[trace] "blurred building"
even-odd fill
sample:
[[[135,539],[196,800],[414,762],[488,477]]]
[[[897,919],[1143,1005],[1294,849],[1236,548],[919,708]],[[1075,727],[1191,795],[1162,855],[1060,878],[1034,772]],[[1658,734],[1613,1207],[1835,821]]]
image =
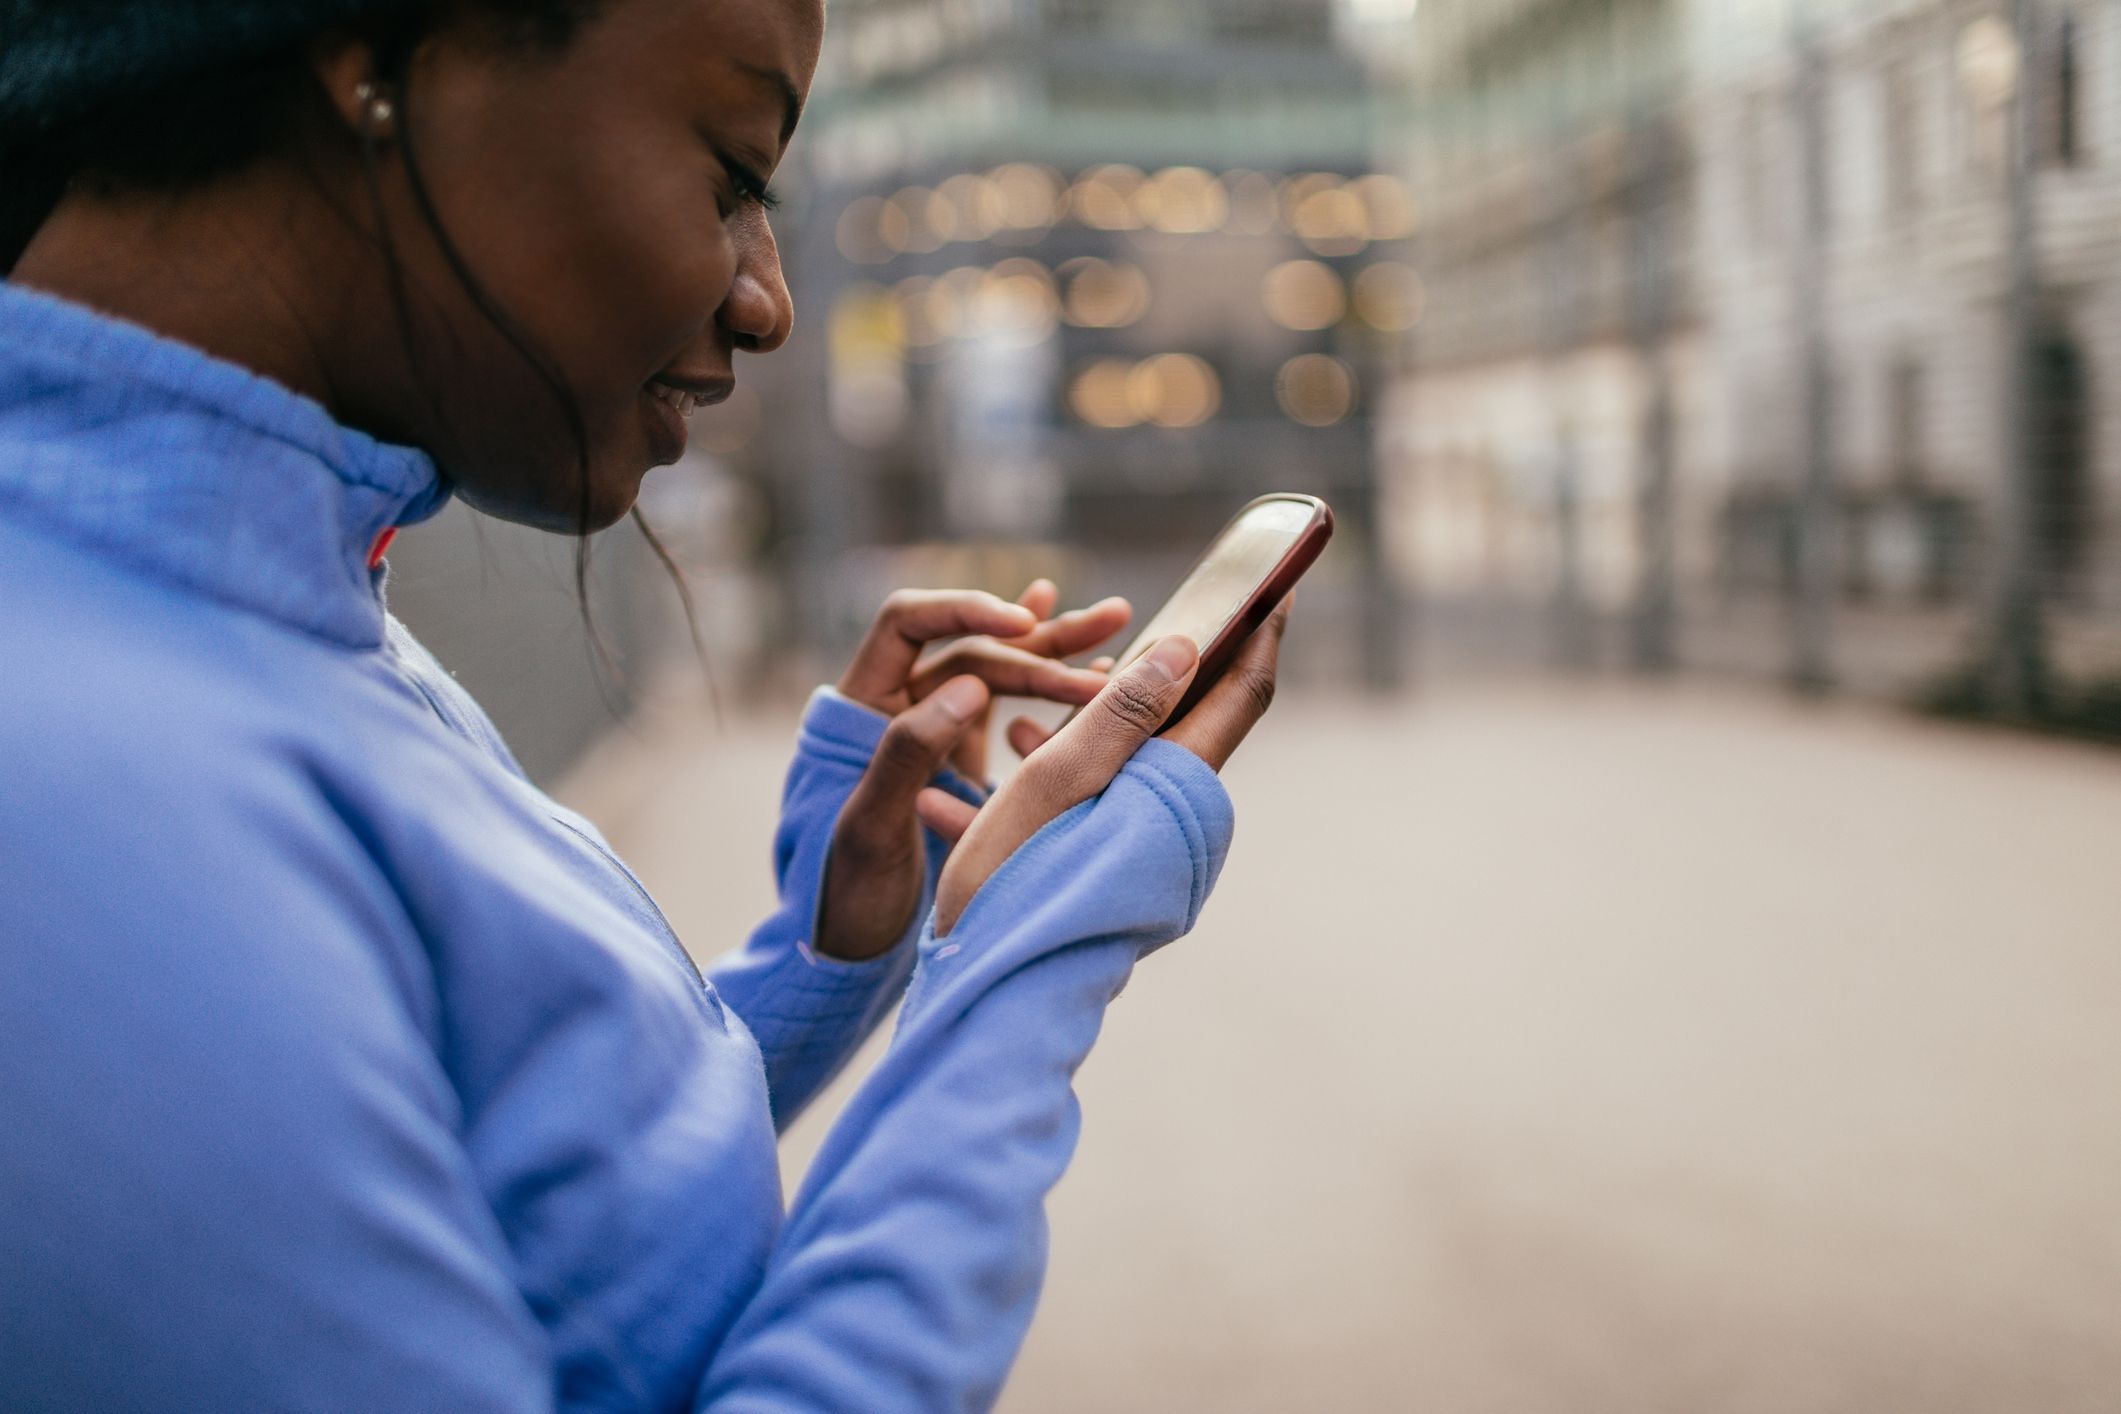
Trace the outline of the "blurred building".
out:
[[[1402,251],[1414,217],[1402,179],[1369,174],[1373,127],[1366,72],[1342,45],[1333,0],[859,0],[839,6],[789,183],[793,198],[779,225],[800,310],[798,336],[764,373],[772,440],[755,449],[761,483],[776,490],[789,593],[813,642],[850,636],[892,581],[968,576],[996,587],[1060,569],[1080,593],[1161,594],[1238,504],[1270,489],[1321,493],[1341,511],[1345,540],[1319,589],[1383,646],[1344,643],[1372,673],[1391,672],[1391,606],[1373,553],[1373,404],[1419,295]]]
[[[1432,0],[1415,11],[1409,80],[1418,95],[1409,169],[1425,213],[1417,253],[1430,298],[1392,407],[1390,510],[1401,571],[1440,607],[1496,593],[1551,607],[1552,650],[1573,661],[1592,655],[1595,620],[1657,605],[1643,591],[1679,554],[1701,555],[1700,534],[1680,535],[1672,475],[1682,403],[1698,378],[1699,301],[1689,278],[1696,164],[1693,134],[1674,104],[1683,76],[1684,17],[1679,0],[1529,0],[1504,4]],[[1662,652],[1663,623],[1644,622],[1644,652]]]
[[[1413,21],[1413,106],[1404,161],[1427,212],[1418,259],[1432,296],[1388,422],[1388,504],[1402,570],[1440,605],[1479,605],[1514,604],[1535,642],[1570,660],[1705,663],[1899,691],[1993,650],[2000,580],[2027,585],[2065,663],[2121,662],[2112,499],[2121,450],[2096,370],[2116,366],[2117,120],[2121,55],[2110,7],[2039,0],[2021,36],[2012,7],[1984,0],[1797,0],[1740,6],[1689,0],[1426,0]],[[2012,203],[2013,118],[2025,110],[2026,200]]]
[[[2024,557],[2066,658],[2095,671],[2121,604],[2121,566],[2107,516],[2121,455],[2093,370],[2120,368],[2116,298],[2121,296],[2121,168],[2114,164],[2121,56],[2106,6],[2028,5],[2022,36],[2009,5],[1931,0],[1921,4],[1844,3],[1746,20],[1710,6],[1699,23],[1694,111],[1704,154],[1702,273],[1717,359],[1713,440],[1703,464],[1724,498],[1723,588],[1734,594],[1804,595],[1806,539],[1819,541],[1816,574],[1845,631],[1824,636],[1842,678],[1934,673],[1987,631],[1997,576],[2009,573],[2008,521],[2030,508]],[[2013,211],[2014,104],[2024,86],[2027,204]],[[2031,262],[2025,308],[2016,307],[2012,243],[2019,222]],[[2021,438],[2012,421],[2020,399],[2027,422]],[[1820,462],[1806,491],[1806,461]]]

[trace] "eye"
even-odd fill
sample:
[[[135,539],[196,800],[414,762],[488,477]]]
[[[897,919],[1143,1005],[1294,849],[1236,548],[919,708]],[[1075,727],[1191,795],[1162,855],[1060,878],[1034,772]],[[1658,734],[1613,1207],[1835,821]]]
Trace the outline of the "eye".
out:
[[[741,162],[724,156],[721,160],[739,199],[743,203],[756,205],[767,210],[777,209],[781,201],[769,187],[767,180],[755,170]]]

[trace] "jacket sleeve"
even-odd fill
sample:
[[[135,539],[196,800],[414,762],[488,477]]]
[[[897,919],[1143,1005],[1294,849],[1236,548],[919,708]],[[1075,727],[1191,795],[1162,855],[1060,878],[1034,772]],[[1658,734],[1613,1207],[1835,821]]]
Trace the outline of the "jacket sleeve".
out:
[[[892,1046],[834,1128],[798,1196],[761,1288],[715,1357],[700,1394],[702,1410],[983,1410],[996,1398],[1031,1318],[1046,1263],[1045,1197],[1073,1155],[1080,1119],[1071,1081],[1138,958],[1191,929],[1223,863],[1233,826],[1228,799],[1214,773],[1181,746],[1151,741],[1105,793],[1053,821],[995,873],[945,940],[923,927],[917,969]]]
[[[752,1032],[763,1054],[776,1127],[784,1130],[843,1066],[900,998],[913,967],[921,919],[928,913],[945,850],[929,836],[923,893],[905,937],[878,958],[852,964],[820,955],[812,945],[827,856],[838,816],[881,742],[888,718],[823,687],[814,694],[803,719],[796,754],[785,782],[774,850],[779,905],[741,949],[713,965],[708,975],[719,993]],[[944,772],[935,783],[977,805],[985,793],[954,773]]]

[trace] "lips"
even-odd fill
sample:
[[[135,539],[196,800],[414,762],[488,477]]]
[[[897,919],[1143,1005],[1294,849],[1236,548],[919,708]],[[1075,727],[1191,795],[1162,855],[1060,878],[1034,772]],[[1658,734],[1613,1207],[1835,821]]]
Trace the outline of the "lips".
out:
[[[681,388],[652,379],[646,386],[648,393],[659,401],[674,409],[680,417],[688,418],[700,408],[721,399],[712,397],[708,393]]]
[[[642,405],[655,465],[668,465],[682,457],[688,441],[687,419],[701,408],[725,401],[734,390],[734,380],[724,377],[684,379],[660,375],[644,384]]]

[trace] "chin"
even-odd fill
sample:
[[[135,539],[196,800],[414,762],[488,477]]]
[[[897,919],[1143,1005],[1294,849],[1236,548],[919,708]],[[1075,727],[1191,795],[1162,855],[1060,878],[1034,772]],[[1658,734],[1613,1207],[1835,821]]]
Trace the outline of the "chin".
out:
[[[585,506],[579,492],[572,467],[565,474],[534,487],[517,482],[496,484],[487,480],[458,479],[452,487],[457,497],[472,508],[497,519],[561,535],[593,534],[614,526],[630,512],[637,501],[644,473],[621,475],[604,468],[592,472],[591,493]]]

